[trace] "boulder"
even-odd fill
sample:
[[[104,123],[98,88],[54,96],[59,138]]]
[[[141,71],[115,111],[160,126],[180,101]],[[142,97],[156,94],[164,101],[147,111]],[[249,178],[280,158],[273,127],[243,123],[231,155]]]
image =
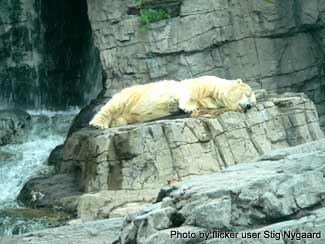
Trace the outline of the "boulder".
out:
[[[22,203],[26,206],[34,208],[51,208],[62,209],[69,212],[76,213],[77,205],[79,197],[81,193],[78,188],[77,180],[75,176],[70,174],[60,174],[56,175],[43,177],[37,177],[30,180],[25,184],[18,197],[17,200]]]
[[[63,160],[63,145],[58,145],[52,150],[48,158],[48,165],[52,165],[56,168],[59,168],[60,166],[60,164]]]
[[[9,109],[5,110],[0,110],[0,145],[3,145],[15,143],[19,143],[23,142],[31,128],[31,116],[26,112],[22,110],[18,109]]]

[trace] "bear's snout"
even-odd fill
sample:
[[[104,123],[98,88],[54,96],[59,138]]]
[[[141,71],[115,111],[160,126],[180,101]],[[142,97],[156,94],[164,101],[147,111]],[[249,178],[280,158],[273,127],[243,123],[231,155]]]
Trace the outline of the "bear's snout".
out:
[[[251,104],[248,100],[244,100],[239,103],[240,107],[245,111],[243,112],[247,112],[250,108],[251,110],[252,106]]]

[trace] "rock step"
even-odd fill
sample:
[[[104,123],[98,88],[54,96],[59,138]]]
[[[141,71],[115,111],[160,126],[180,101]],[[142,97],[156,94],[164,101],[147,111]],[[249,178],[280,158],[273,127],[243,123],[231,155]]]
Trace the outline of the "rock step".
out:
[[[258,92],[258,105],[247,113],[230,112],[223,114],[217,118],[212,118],[164,120],[118,127],[105,130],[83,129],[71,135],[64,146],[64,160],[61,166],[62,171],[67,171],[69,167],[77,167],[80,172],[80,186],[82,191],[87,192],[106,190],[133,190],[159,187],[165,184],[169,178],[182,179],[190,176],[206,174],[219,171],[232,165],[255,160],[271,150],[297,145],[319,139],[323,137],[318,121],[318,117],[315,106],[305,95],[297,93],[289,93],[280,96]]]

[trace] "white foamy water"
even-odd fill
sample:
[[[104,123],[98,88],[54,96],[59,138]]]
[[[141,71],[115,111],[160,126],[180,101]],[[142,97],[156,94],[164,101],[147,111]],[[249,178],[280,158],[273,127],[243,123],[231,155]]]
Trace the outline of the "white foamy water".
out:
[[[24,185],[30,178],[38,175],[43,170],[47,168],[47,159],[51,151],[58,145],[63,143],[73,118],[79,110],[76,109],[71,111],[63,112],[37,111],[28,111],[32,118],[32,128],[25,142],[21,144],[13,144],[0,147],[0,151],[8,155],[6,159],[0,160],[0,208],[17,207],[16,199],[20,191]]]

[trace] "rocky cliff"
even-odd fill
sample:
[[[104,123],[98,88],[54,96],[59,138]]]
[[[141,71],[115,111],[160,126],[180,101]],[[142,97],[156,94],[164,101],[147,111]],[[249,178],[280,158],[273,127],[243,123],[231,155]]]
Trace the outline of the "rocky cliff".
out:
[[[135,84],[162,79],[182,79],[209,74],[231,79],[240,77],[246,80],[255,88],[261,88],[277,92],[294,91],[303,91],[315,102],[320,116],[321,125],[325,126],[325,109],[324,48],[324,41],[325,5],[323,1],[313,0],[308,1],[300,0],[289,0],[285,1],[273,0],[173,0],[166,1],[158,0],[141,1],[141,8],[137,5],[135,0],[100,0],[96,1],[88,0],[88,14],[91,26],[95,36],[95,43],[98,48],[105,75],[106,96],[109,96],[124,87]],[[170,13],[171,18],[147,24],[144,29],[140,18],[142,8],[162,9]]]
[[[272,237],[264,238],[265,231],[277,233],[284,230],[295,232],[325,232],[325,211],[323,205],[325,193],[324,169],[325,161],[325,139],[286,149],[276,150],[264,156],[254,163],[232,166],[220,173],[215,173],[208,176],[198,176],[173,185],[162,188],[157,198],[157,203],[138,212],[127,216],[123,224],[120,219],[99,220],[82,224],[62,227],[27,234],[17,237],[2,239],[1,243],[7,244],[22,243],[115,243],[158,243],[182,243],[186,244],[195,243],[207,244],[220,243],[307,243],[320,244],[325,242],[323,233],[319,238],[312,238],[300,240],[287,237],[280,237],[276,234]],[[241,233],[261,233],[260,238],[241,239],[237,238],[220,238],[211,234],[209,238],[200,238],[199,233],[208,233],[212,231],[228,231],[230,230],[241,237]],[[178,235],[171,236],[172,231]]]

